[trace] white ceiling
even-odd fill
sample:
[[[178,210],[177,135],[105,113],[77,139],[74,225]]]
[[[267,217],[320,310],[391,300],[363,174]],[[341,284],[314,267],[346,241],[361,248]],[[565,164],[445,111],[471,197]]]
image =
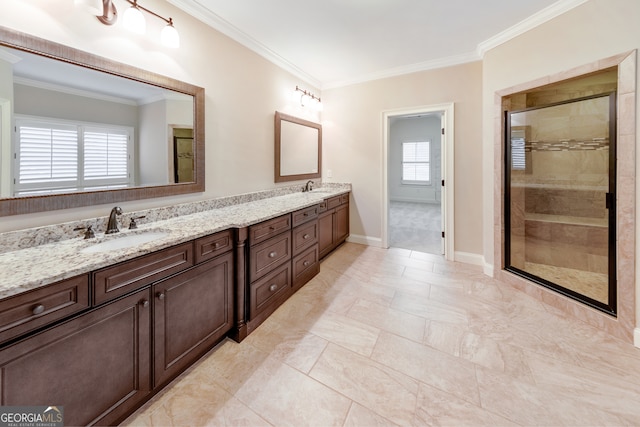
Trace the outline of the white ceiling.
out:
[[[467,62],[480,59],[484,51],[588,0],[267,0],[167,0],[172,4],[206,23],[310,83],[321,88],[333,87],[395,75]],[[180,21],[175,21],[176,28],[180,30]]]

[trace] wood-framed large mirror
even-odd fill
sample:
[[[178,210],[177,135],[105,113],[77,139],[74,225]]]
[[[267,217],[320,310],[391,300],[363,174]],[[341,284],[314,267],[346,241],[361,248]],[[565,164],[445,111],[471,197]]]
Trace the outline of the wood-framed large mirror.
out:
[[[205,179],[204,133],[204,89],[200,87],[0,26],[0,173],[0,216],[14,215],[199,192],[203,192]],[[69,164],[77,163],[76,177],[69,178],[67,171],[55,177],[50,174],[44,179],[48,184],[38,184],[40,169],[30,176],[23,171],[36,168],[29,165],[29,130],[42,131],[43,123],[55,123],[46,132],[69,127],[78,135],[77,152],[63,159]],[[122,127],[129,141],[122,159],[128,159],[119,181],[103,168],[92,168],[88,159],[100,149],[90,150],[92,139],[112,140]],[[175,164],[176,140],[184,146],[185,132],[193,141],[192,150],[186,149],[187,163],[192,169],[186,182],[176,179],[178,166],[184,170],[185,162]],[[38,161],[51,165],[59,161],[53,154],[48,159]],[[93,163],[111,168],[111,158]],[[31,75],[34,68],[39,71]]]
[[[322,128],[320,124],[275,111],[275,182],[282,182],[305,179],[317,178],[321,177]]]

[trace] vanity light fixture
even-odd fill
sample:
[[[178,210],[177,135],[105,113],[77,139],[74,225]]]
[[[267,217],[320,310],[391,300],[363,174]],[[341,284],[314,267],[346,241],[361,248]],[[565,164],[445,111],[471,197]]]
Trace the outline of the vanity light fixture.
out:
[[[295,98],[299,98],[301,106],[305,107],[309,107],[313,109],[318,111],[322,111],[323,107],[320,97],[316,97],[314,94],[309,91],[301,89],[296,85],[294,93]]]
[[[178,48],[180,44],[179,35],[173,24],[172,18],[165,18],[150,10],[138,4],[136,0],[124,0],[132,6],[123,13],[123,25],[131,31],[142,34],[146,32],[146,25],[144,16],[141,11],[144,11],[159,18],[167,23],[161,32],[160,36],[162,45],[173,48]],[[74,4],[87,10],[96,15],[98,20],[106,25],[113,25],[117,22],[118,12],[112,0],[74,0]]]

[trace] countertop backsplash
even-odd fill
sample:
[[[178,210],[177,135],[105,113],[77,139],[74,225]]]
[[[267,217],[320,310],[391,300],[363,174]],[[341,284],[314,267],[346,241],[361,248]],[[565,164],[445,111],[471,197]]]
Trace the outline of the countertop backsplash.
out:
[[[133,212],[125,212],[117,217],[121,229],[127,228],[131,218],[144,216],[146,218],[136,221],[141,225],[192,214],[265,199],[301,192],[302,184],[288,186],[231,196],[217,198]],[[91,225],[95,233],[104,233],[108,220],[109,212],[105,212],[103,216],[91,219],[84,219],[63,223],[2,233],[0,233],[0,254],[71,239],[82,238],[84,231],[74,231],[74,229]],[[317,192],[321,189],[330,190],[334,189],[339,190],[346,186],[350,189],[350,184],[338,183],[323,183],[315,181]]]

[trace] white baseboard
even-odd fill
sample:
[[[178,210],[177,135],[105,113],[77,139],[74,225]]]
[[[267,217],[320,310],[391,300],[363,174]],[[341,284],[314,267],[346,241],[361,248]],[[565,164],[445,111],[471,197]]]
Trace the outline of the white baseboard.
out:
[[[491,264],[485,262],[487,261],[483,261],[483,266],[484,274],[490,277],[494,277],[494,266]]]
[[[639,348],[640,348],[640,328],[635,328],[634,331],[634,345]]]
[[[454,260],[458,262],[468,263],[469,264],[481,266],[484,264],[484,257],[478,254],[464,252],[456,251],[454,254]]]
[[[374,238],[366,236],[350,234],[347,240],[348,242],[365,245],[370,246],[378,247],[382,247],[382,242],[381,238]]]
[[[434,199],[423,199],[425,198],[420,199],[420,198],[416,199],[407,197],[402,198],[402,197],[398,198],[394,198],[390,199],[390,201],[403,202],[418,203],[427,204],[440,204],[441,202],[440,200]]]

